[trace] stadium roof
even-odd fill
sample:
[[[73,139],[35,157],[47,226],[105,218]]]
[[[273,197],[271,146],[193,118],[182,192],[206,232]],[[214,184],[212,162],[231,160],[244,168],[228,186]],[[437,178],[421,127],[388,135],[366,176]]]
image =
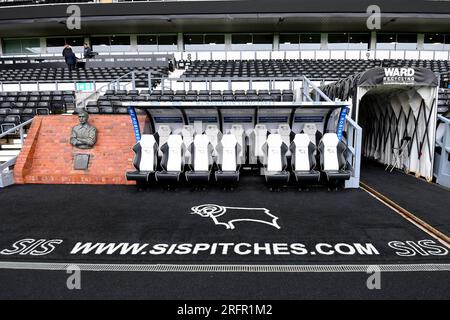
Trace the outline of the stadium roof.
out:
[[[251,32],[352,31],[366,31],[367,6],[377,4],[382,10],[382,30],[388,32],[448,32],[450,28],[450,2],[442,0],[431,1],[425,0],[398,0],[394,1],[382,0],[343,0],[339,1],[331,0],[300,1],[286,0],[242,0],[240,1],[165,1],[132,3],[128,2],[107,4],[89,3],[80,4],[82,16],[82,30],[78,30],[78,34],[109,33],[148,33],[171,32],[241,32]],[[65,24],[67,4],[46,5],[0,8],[0,33],[4,36],[56,35],[67,34]],[[126,22],[126,29],[121,25],[120,21]]]

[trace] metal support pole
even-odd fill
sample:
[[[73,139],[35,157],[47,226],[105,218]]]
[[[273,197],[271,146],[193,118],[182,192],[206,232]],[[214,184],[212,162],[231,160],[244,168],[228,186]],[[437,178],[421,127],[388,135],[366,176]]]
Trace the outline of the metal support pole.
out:
[[[152,86],[151,77],[152,79],[151,74],[151,73],[152,72],[148,71],[148,88],[150,93],[152,93]]]
[[[24,141],[24,132],[23,127],[24,126],[20,127],[19,131],[21,144],[23,147]]]
[[[135,77],[135,73],[136,72],[132,71],[132,90],[135,90],[136,88],[136,84],[135,80],[136,81]]]
[[[306,81],[305,77],[303,77],[302,82],[302,90],[303,88],[302,97],[302,101],[306,100],[307,99],[306,97],[308,96],[309,86],[308,82]]]

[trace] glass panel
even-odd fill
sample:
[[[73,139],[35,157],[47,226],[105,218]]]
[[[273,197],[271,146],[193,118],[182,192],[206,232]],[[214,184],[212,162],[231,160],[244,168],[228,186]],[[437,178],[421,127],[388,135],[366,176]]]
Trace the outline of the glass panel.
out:
[[[271,34],[254,34],[253,37],[253,43],[256,44],[273,44],[273,35]]]
[[[176,51],[177,49],[177,35],[165,35],[161,36],[158,36],[158,51]]]
[[[410,34],[400,33],[398,34],[397,35],[397,42],[400,43],[417,43],[417,34]]]
[[[40,39],[21,39],[22,51],[22,53],[27,54],[39,54],[41,50],[40,49]]]
[[[72,48],[74,52],[82,52],[83,50],[84,38],[82,37],[70,37],[66,38],[62,37],[56,37],[52,38],[46,38],[46,47],[47,53],[60,53],[63,49],[63,48],[66,43],[69,44]]]
[[[7,39],[3,40],[4,48],[3,49],[5,54],[41,54],[40,43],[40,38],[30,38],[28,39]]]
[[[61,37],[62,38],[46,38],[46,46],[49,47],[61,47],[61,51],[63,46],[64,48],[65,42],[65,38]]]
[[[328,43],[348,43],[349,41],[349,35],[346,33],[329,33],[328,36]]]
[[[91,43],[91,47],[93,51],[98,52],[109,52],[110,50],[110,37],[108,36],[95,36],[90,38]]]
[[[109,46],[110,44],[110,37],[108,36],[94,36],[90,38],[92,46],[97,45]]]
[[[376,35],[377,41],[377,43],[395,43],[396,41],[396,34],[392,33],[379,33]]]
[[[394,33],[377,33],[376,38],[377,40],[376,49],[383,50],[394,50],[396,45],[396,34]]]
[[[366,33],[350,33],[349,36],[349,43],[363,43],[368,44],[370,41],[370,34]]]
[[[84,38],[82,37],[66,37],[65,39],[66,43],[67,43],[73,47],[78,46],[83,46],[84,42]]]
[[[445,44],[450,44],[450,34],[445,34],[445,38],[444,41],[445,39]]]
[[[148,51],[151,52],[156,51],[158,50],[157,41],[157,36],[155,35],[138,35],[137,38],[137,42],[138,46],[137,47],[139,52],[144,52]]]
[[[162,36],[158,36],[158,44],[161,45],[177,45],[177,35],[166,35]]]
[[[123,52],[130,51],[131,48],[130,43],[130,36],[116,36],[112,35],[110,39],[111,39],[111,51],[118,52]]]
[[[424,38],[424,49],[427,50],[444,50],[445,36],[444,34],[434,33],[425,33]]]
[[[10,40],[4,40],[3,43],[3,50],[5,54],[21,54],[22,52],[21,43],[20,39],[12,39]]]
[[[65,44],[65,38],[47,38],[46,41],[47,53],[57,54],[58,53],[62,54],[62,51]]]
[[[303,50],[319,50],[321,47],[321,34],[319,33],[313,33],[309,34],[305,33],[304,34],[300,34],[300,49]]]
[[[205,35],[205,43],[208,44],[224,44],[225,42],[225,36],[222,34],[219,34],[215,35]]]
[[[280,34],[279,39],[280,44],[298,44],[300,41],[300,35],[298,34]]]
[[[416,50],[417,48],[417,34],[397,34],[397,42],[396,49],[403,50]]]
[[[301,34],[300,37],[300,43],[309,43],[313,44],[314,43],[316,44],[320,44],[321,40],[321,34],[319,33],[316,33],[312,34]]]
[[[426,33],[424,37],[424,43],[429,44],[440,44],[444,43],[444,34],[432,33]]]
[[[331,49],[338,49],[340,50],[349,48],[349,35],[346,33],[331,33],[329,34],[328,35],[328,48]]]
[[[252,35],[250,34],[233,34],[232,37],[232,44],[251,44],[252,42]]]
[[[157,36],[155,35],[141,35],[137,36],[137,44],[140,45],[156,45],[157,43]]]
[[[204,37],[203,35],[199,35],[187,34],[184,37],[184,43],[185,45],[198,44],[204,44]]]
[[[115,35],[111,36],[111,45],[130,45],[130,36],[113,36]]]
[[[370,34],[366,33],[352,33],[350,34],[349,35],[349,49],[360,50],[364,50],[368,49],[370,40]]]

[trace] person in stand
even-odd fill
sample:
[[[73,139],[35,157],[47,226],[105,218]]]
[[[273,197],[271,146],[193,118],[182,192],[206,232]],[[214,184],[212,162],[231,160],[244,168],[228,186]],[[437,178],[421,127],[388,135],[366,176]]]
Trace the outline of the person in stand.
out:
[[[73,52],[70,46],[65,46],[64,50],[63,51],[63,55],[65,59],[67,66],[68,64],[69,71],[75,70],[77,61],[77,57],[76,56]]]
[[[66,43],[63,48],[62,55],[65,58],[68,53],[71,49],[71,46],[70,45]]]
[[[85,59],[88,59],[93,57],[94,55],[92,50],[88,43],[84,43],[84,55],[83,55]]]

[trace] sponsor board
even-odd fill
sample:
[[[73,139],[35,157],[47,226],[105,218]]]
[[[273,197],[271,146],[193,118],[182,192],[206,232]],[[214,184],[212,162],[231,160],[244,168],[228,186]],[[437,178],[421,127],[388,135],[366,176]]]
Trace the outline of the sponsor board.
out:
[[[383,84],[387,85],[388,84],[393,85],[397,84],[402,85],[414,85],[415,83],[415,69],[413,68],[384,68],[384,71]]]

